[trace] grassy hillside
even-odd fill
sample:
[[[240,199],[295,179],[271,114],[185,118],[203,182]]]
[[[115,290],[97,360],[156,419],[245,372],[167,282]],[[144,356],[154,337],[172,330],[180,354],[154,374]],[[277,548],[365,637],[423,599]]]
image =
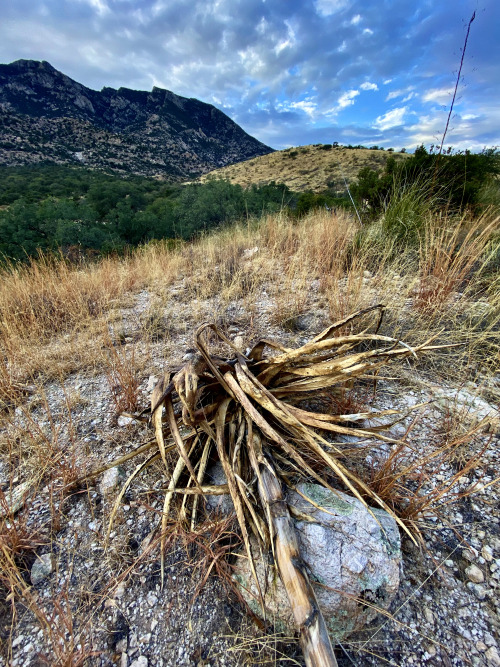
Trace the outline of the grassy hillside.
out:
[[[340,146],[333,147],[329,144],[317,144],[282,150],[212,171],[201,178],[202,183],[211,178],[223,178],[245,187],[254,184],[267,184],[273,181],[286,184],[291,190],[299,192],[309,190],[320,192],[329,189],[340,192],[345,191],[344,177],[349,182],[355,179],[362,168],[366,167],[382,171],[388,158],[392,155],[398,162],[409,156],[404,153],[362,148],[348,148]]]
[[[386,306],[377,341],[391,353],[402,340],[411,354],[388,370],[361,378],[356,385],[313,394],[314,409],[373,428],[390,421],[392,439],[357,439],[334,433],[331,450],[397,513],[416,540],[403,539],[404,574],[397,601],[377,626],[343,641],[340,665],[424,664],[433,650],[437,664],[465,664],[478,642],[495,657],[486,642],[494,635],[499,608],[497,568],[489,567],[498,556],[498,407],[500,403],[500,219],[489,210],[481,216],[422,213],[417,239],[404,243],[383,217],[363,226],[348,213],[333,214],[323,209],[296,219],[279,212],[220,228],[190,242],[153,241],[119,256],[75,264],[54,256],[0,268],[0,661],[7,664],[100,665],[133,658],[137,664],[175,664],[180,651],[202,665],[303,664],[293,639],[258,631],[229,588],[232,556],[241,546],[233,519],[213,513],[205,520],[201,501],[196,522],[176,520],[186,510],[181,494],[172,500],[170,519],[164,526],[165,586],[160,588],[160,530],[168,481],[149,423],[121,415],[148,408],[154,383],[189,358],[196,330],[206,321],[224,329],[234,348],[209,337],[206,344],[225,357],[264,338],[278,342],[270,356],[312,340],[326,327],[361,309]],[[123,459],[114,479],[90,474],[119,457]],[[377,353],[366,336],[360,338],[363,357]],[[443,346],[426,355],[414,350],[425,342]],[[296,468],[282,458],[290,484],[296,484]],[[352,322],[342,323],[339,335],[354,334]],[[189,487],[189,475],[179,473],[178,488]],[[255,495],[255,479],[244,479],[246,487]],[[353,349],[340,338],[339,354]],[[165,427],[166,449],[173,445],[170,431]],[[34,577],[34,566],[43,562],[46,570]],[[372,594],[357,604],[374,605]],[[324,470],[324,463],[313,460],[314,470]],[[346,490],[334,474],[329,482]],[[167,451],[170,472],[176,462]],[[131,484],[118,495],[126,478]]]

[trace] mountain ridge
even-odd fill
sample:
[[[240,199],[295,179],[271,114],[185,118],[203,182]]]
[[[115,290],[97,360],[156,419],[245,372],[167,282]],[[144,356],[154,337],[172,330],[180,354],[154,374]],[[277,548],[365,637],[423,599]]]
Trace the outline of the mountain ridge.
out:
[[[212,105],[156,87],[149,92],[122,87],[118,89],[104,86],[100,92],[88,88],[56,69],[46,61],[19,60],[9,64],[0,64],[0,164],[12,165],[29,164],[46,161],[62,164],[85,164],[90,167],[180,180],[205,173],[214,169],[271,152],[271,148],[252,137],[221,111]]]

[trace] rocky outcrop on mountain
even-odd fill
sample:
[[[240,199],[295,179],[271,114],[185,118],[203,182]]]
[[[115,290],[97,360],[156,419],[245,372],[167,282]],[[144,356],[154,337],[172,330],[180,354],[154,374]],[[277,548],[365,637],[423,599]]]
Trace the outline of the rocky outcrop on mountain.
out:
[[[271,152],[270,148],[249,135],[221,111],[196,99],[181,97],[167,90],[154,87],[151,92],[122,88],[116,89],[105,87],[100,92],[85,87],[57,70],[46,61],[19,60],[8,65],[0,65],[0,165],[22,165],[48,161],[64,164],[84,164],[89,167],[181,180],[202,174],[214,169]]]

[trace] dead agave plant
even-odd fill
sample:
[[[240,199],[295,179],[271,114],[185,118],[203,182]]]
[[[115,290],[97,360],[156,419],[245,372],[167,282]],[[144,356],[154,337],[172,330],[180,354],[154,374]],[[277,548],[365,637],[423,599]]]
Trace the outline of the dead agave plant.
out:
[[[195,338],[197,353],[176,372],[167,372],[152,393],[151,417],[156,439],[135,450],[135,454],[154,448],[153,453],[135,469],[122,488],[111,515],[110,528],[122,497],[136,476],[154,461],[162,459],[169,481],[163,504],[162,533],[164,537],[174,494],[183,494],[179,519],[194,525],[203,495],[230,493],[255,581],[260,591],[254,566],[250,538],[253,534],[261,548],[272,552],[290,601],[306,664],[325,667],[336,662],[324,620],[300,556],[297,539],[283,490],[303,478],[315,481],[334,492],[328,480],[335,477],[356,497],[364,502],[368,499],[394,516],[392,509],[342,462],[342,451],[327,437],[346,435],[395,442],[380,432],[383,427],[353,427],[354,423],[396,412],[337,415],[319,413],[303,408],[304,401],[344,387],[357,379],[375,379],[381,367],[393,360],[433,349],[432,340],[413,348],[396,339],[378,334],[384,308],[379,305],[358,312],[332,325],[307,344],[297,349],[289,349],[268,340],[260,340],[247,355],[242,354],[214,324],[205,324],[198,329]],[[205,476],[209,457],[220,460],[228,483],[217,487],[205,484]],[[232,358],[224,358],[210,352],[206,334],[233,349]],[[178,456],[174,470],[169,467],[166,453],[175,450]],[[367,317],[372,323],[355,334],[352,325],[366,322]],[[131,458],[130,454],[115,461],[112,466]],[[408,531],[404,523],[395,517],[403,530]],[[182,475],[188,481],[179,487]],[[264,356],[267,347],[273,354]]]

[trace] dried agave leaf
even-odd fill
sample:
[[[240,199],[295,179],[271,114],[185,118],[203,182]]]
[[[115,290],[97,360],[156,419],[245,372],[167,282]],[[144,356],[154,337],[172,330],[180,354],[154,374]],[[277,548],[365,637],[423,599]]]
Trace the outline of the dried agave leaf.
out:
[[[385,306],[381,304],[377,304],[358,311],[332,324],[314,338],[313,342],[319,341],[325,338],[330,338],[332,333],[337,330],[356,320],[360,319],[365,315],[378,311],[379,314],[377,324],[373,333],[377,333],[382,322],[385,312]],[[367,330],[366,328],[363,332]]]
[[[227,409],[232,399],[227,397],[222,403],[216,417],[216,445],[219,456],[228,484],[238,521],[249,560],[250,568],[258,589],[261,601],[263,604],[262,594],[257,576],[246,525],[245,517],[241,500],[239,496],[238,489],[234,473],[225,449],[224,436],[224,428]]]
[[[111,512],[105,539],[105,548],[109,541],[109,536],[111,532],[113,523],[121,502],[132,481],[152,463],[160,457],[159,452],[155,452],[145,461],[137,466],[131,475],[127,479],[123,485],[116,499]]]
[[[170,382],[170,374],[163,377],[153,389],[151,400],[151,413],[156,439],[159,449],[166,470],[168,473],[168,467],[166,459],[165,444],[163,435],[162,412],[163,404],[167,394],[165,395],[166,389],[170,388],[170,392],[173,388]]]
[[[168,395],[165,400],[165,404],[167,416],[167,420],[170,427],[170,431],[185,465],[188,469],[191,475],[191,477],[199,489],[199,484],[193,467],[186,449],[184,440],[181,435],[175,417],[173,408],[171,395]]]
[[[211,447],[211,438],[207,436],[200,461],[200,464],[197,477],[200,488],[206,488],[201,486],[204,478],[208,462],[208,458],[210,453]],[[191,521],[191,530],[193,531],[195,527],[198,503],[198,496],[194,496],[193,505]]]
[[[301,402],[312,394],[316,397],[350,388],[360,379],[372,381],[374,391],[382,367],[390,362],[449,346],[432,345],[434,338],[414,347],[392,337],[378,334],[384,311],[382,304],[359,311],[331,325],[305,345],[295,349],[264,339],[257,342],[247,356],[243,355],[215,324],[204,324],[195,333],[195,345],[199,353],[174,373],[167,373],[154,389],[151,401],[151,420],[155,433],[157,450],[129,476],[115,503],[108,532],[124,494],[136,477],[154,460],[161,457],[169,479],[164,499],[161,526],[161,566],[163,583],[163,554],[169,516],[174,497],[182,496],[177,521],[189,520],[194,530],[201,495],[230,494],[262,605],[262,594],[256,574],[250,542],[251,532],[257,538],[258,549],[271,549],[284,580],[300,579],[302,600],[311,595],[298,562],[294,563],[292,525],[288,509],[283,508],[282,483],[293,489],[299,479],[313,480],[335,493],[330,480],[334,476],[372,512],[365,499],[385,509],[414,541],[411,530],[378,495],[349,468],[349,452],[326,439],[327,432],[355,437],[360,442],[372,439],[392,443],[401,442],[381,432],[404,418],[387,423],[365,425],[360,422],[401,414],[395,409],[347,414],[325,414],[304,409]],[[297,625],[305,638],[304,655],[310,655],[310,643],[319,642],[315,650],[326,660],[317,664],[334,665],[334,658],[321,643],[320,623],[313,635],[304,629],[303,618]],[[221,463],[228,484],[203,484],[211,449]],[[210,352],[207,333],[232,350],[234,359],[226,359]],[[168,471],[166,453],[175,449],[179,456],[172,472]],[[145,443],[136,453],[152,448],[154,443]],[[128,460],[133,453],[114,461],[111,465]],[[359,333],[349,333],[356,324]],[[278,504],[273,506],[273,493]]]

